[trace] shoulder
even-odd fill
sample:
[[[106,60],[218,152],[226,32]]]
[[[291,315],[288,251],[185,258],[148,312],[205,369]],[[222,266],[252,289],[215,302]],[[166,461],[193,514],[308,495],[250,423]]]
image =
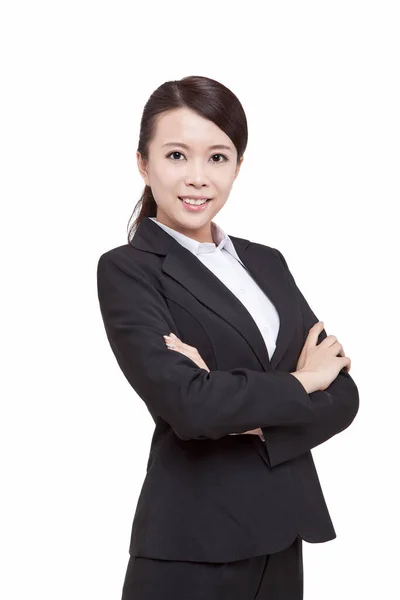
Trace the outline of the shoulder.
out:
[[[110,249],[102,253],[99,258],[97,264],[97,281],[99,287],[105,287],[111,285],[115,287],[127,286],[131,287],[135,285],[141,288],[150,288],[158,289],[157,276],[160,267],[159,265],[160,259],[156,254],[140,251],[128,243]]]
[[[113,277],[115,275],[124,273],[125,275],[146,277],[146,269],[145,265],[141,265],[139,257],[140,253],[130,244],[128,243],[107,250],[100,255],[97,262],[97,275],[98,279]]]
[[[100,256],[98,260],[98,268],[109,264],[112,265],[128,265],[134,268],[141,269],[141,263],[140,259],[144,254],[127,242],[126,244],[115,247],[105,251]]]
[[[121,258],[125,257],[132,258],[132,254],[134,250],[130,243],[126,243],[126,244],[115,247],[105,251],[101,254],[98,260],[101,262],[113,261],[115,259]]]

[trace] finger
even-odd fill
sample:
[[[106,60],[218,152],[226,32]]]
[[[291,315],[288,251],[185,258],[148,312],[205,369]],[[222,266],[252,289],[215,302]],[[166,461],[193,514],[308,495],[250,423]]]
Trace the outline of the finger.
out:
[[[164,340],[167,346],[167,347],[172,348],[176,348],[177,346],[176,342],[173,341],[169,339],[166,339]]]
[[[166,341],[166,344],[169,349],[173,349],[178,351],[188,356],[195,356],[195,353],[190,349],[192,348],[179,341],[174,342],[168,341]]]
[[[180,342],[180,340],[176,335],[171,332],[169,335],[163,335],[163,338],[171,341],[172,342]]]
[[[187,345],[182,342],[177,338],[173,341],[167,336],[163,336],[168,349],[177,351],[186,356],[193,359],[196,353],[192,351],[192,347]]]
[[[182,349],[178,348],[177,348],[174,346],[167,345],[167,348],[170,350],[181,353],[181,354],[186,355],[186,354]]]
[[[317,344],[318,338],[320,334],[324,327],[324,323],[322,321],[318,321],[317,323],[313,325],[310,329],[305,343],[307,343],[311,344],[314,346],[318,345]]]
[[[182,342],[175,336],[176,337],[171,337],[171,335],[163,335],[164,340],[168,346],[175,347],[176,347],[180,346]]]
[[[342,349],[339,351],[338,356],[341,357],[347,358],[343,348],[342,346]],[[348,365],[344,365],[344,369],[345,368],[347,372],[349,372],[351,367],[351,358],[350,360],[349,358],[350,362]]]
[[[348,357],[346,357],[349,362],[350,360],[349,364],[345,365],[344,364],[344,368],[348,371],[350,371],[351,365],[351,359]]]
[[[186,355],[189,355],[194,356],[199,355],[197,348],[183,342],[173,334],[171,334],[171,338],[169,340],[171,341],[172,338],[172,345],[185,351]],[[167,336],[163,336],[167,338],[169,337]]]
[[[198,353],[198,349],[194,347],[187,344],[183,342],[178,338],[176,336],[173,338],[170,336],[163,335],[164,339],[167,345],[167,346],[171,346],[176,348],[180,348],[184,350],[186,354],[190,354],[194,356]]]

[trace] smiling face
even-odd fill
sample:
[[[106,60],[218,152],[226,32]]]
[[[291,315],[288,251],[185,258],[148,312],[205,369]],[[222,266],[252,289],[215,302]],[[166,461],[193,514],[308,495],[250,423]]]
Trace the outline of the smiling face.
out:
[[[143,160],[139,152],[136,153],[139,171],[146,184],[151,187],[153,196],[157,204],[157,219],[162,223],[198,241],[212,242],[211,221],[228,199],[234,180],[239,172],[243,157],[237,166],[237,151],[229,137],[216,125],[211,121],[186,108],[181,108],[168,111],[157,118],[155,135],[149,145],[149,154],[147,162]],[[197,208],[184,204],[179,197],[192,196],[210,198],[203,206]]]

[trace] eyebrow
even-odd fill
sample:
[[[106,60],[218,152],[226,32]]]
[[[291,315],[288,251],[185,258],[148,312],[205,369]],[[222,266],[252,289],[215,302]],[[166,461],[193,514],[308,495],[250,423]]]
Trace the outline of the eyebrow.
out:
[[[231,151],[233,149],[229,146],[220,144],[215,144],[217,145],[213,145],[209,146],[209,150],[218,149],[223,149]],[[170,142],[162,145],[164,146],[179,146],[189,150],[189,146],[187,144],[179,142]]]

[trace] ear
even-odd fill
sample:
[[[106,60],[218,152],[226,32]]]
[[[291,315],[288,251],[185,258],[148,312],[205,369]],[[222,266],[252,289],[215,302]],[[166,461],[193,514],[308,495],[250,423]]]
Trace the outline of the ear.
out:
[[[235,180],[239,173],[242,163],[244,159],[244,157],[243,155],[240,159],[238,164],[236,168],[234,180]]]
[[[143,159],[139,151],[136,152],[138,170],[144,181],[146,185],[150,186],[149,179],[147,171],[147,160]]]

